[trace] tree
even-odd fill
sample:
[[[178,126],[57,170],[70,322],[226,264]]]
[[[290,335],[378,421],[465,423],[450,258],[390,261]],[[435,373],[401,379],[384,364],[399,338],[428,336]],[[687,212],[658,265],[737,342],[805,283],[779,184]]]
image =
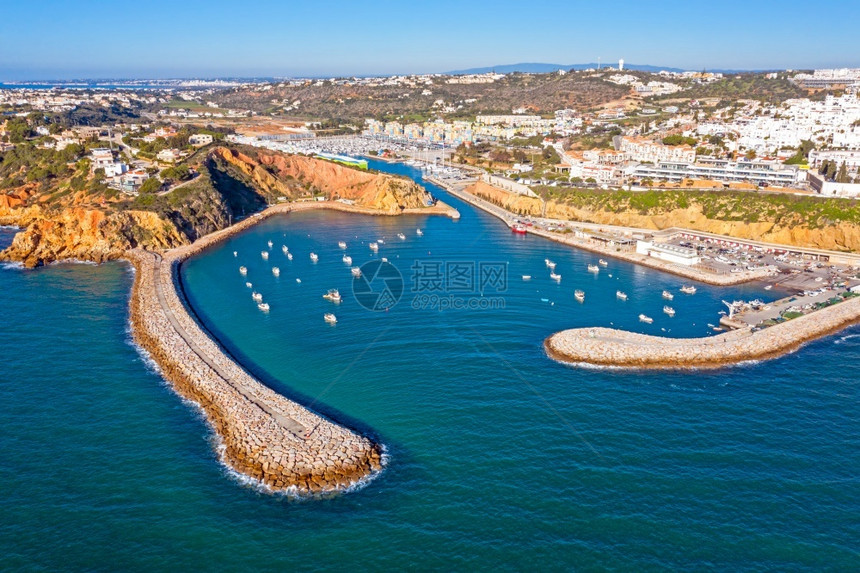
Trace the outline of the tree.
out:
[[[155,177],[151,177],[144,181],[139,190],[139,193],[143,194],[154,193],[158,191],[161,187],[161,182]]]
[[[756,150],[749,149],[745,154],[745,158],[749,160],[751,160],[755,159],[757,155],[755,151]]]
[[[848,175],[847,166],[845,162],[843,161],[840,167],[836,176],[835,181],[839,183],[849,183],[850,179]]]

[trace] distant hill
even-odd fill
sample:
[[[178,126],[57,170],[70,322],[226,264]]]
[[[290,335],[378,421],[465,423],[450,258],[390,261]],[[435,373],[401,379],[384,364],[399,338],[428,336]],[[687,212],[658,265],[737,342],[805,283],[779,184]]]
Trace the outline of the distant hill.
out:
[[[574,69],[579,70],[593,68],[597,68],[599,64],[595,63],[570,64],[570,65],[543,63],[523,63],[503,65],[488,67],[475,68],[445,72],[446,75],[482,74],[491,72],[504,73],[506,74],[515,72],[528,73],[549,73],[561,70],[569,70]],[[665,67],[649,65],[641,65],[624,63],[624,68],[630,70],[650,72],[658,72],[662,70],[673,72],[679,72],[686,71],[678,68]],[[600,67],[613,67],[617,66],[617,62],[602,62]]]

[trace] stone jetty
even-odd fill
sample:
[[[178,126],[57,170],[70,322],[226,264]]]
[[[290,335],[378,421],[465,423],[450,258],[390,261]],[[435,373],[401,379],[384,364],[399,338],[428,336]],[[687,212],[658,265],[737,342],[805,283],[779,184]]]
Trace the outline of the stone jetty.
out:
[[[220,346],[191,315],[180,284],[179,268],[187,258],[275,214],[318,209],[328,209],[373,214],[378,212],[337,202],[312,202],[274,206],[231,227],[204,237],[192,244],[162,254],[136,249],[127,252],[126,257],[137,269],[130,304],[130,314],[134,338],[151,356],[178,393],[200,405],[218,437],[222,461],[234,470],[255,480],[271,490],[307,495],[343,490],[371,478],[382,469],[384,462],[383,448],[368,438],[330,420],[275,392],[253,377]],[[423,214],[445,214],[454,218],[459,212],[441,203],[433,208],[414,210]]]
[[[747,328],[705,338],[677,339],[646,335],[608,328],[582,328],[566,330],[553,334],[545,340],[544,345],[548,355],[557,361],[578,365],[609,366],[648,369],[716,368],[748,361],[770,359],[783,355],[796,349],[806,342],[834,333],[860,321],[860,298],[853,298],[776,325],[758,330]]]

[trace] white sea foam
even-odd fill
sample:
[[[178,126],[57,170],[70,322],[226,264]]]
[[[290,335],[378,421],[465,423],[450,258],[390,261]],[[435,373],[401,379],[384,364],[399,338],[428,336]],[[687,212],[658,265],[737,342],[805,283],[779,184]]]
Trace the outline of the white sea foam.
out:
[[[7,270],[22,270],[25,268],[22,262],[4,262],[0,264],[0,268]]]
[[[848,334],[850,335],[845,335],[840,337],[840,338],[835,341],[835,344],[841,344],[849,340],[855,339],[856,338],[860,338],[860,334]]]

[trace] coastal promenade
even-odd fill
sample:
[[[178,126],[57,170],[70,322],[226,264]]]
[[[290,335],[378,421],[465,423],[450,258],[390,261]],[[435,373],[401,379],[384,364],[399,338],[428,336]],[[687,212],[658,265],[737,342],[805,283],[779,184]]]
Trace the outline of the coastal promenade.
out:
[[[561,233],[557,233],[527,226],[527,232],[566,245],[663,271],[703,283],[719,286],[730,286],[772,276],[773,272],[767,269],[745,270],[737,273],[719,274],[705,271],[698,268],[677,264],[641,254],[631,250],[620,250],[600,243]],[[517,216],[492,203],[465,191],[462,184],[458,185],[433,177],[427,177],[425,179],[446,189],[449,193],[478,208],[497,217],[511,228],[516,222]],[[604,226],[576,222],[580,227],[596,230]]]
[[[160,254],[137,249],[128,252],[126,257],[137,269],[130,304],[130,316],[134,338],[153,358],[165,377],[179,394],[199,405],[218,438],[218,452],[224,464],[272,490],[304,495],[343,490],[370,479],[383,468],[385,461],[382,447],[369,439],[278,394],[253,377],[216,341],[194,317],[184,296],[180,278],[180,267],[184,260],[273,215],[323,209],[378,215],[385,213],[336,202],[310,202],[273,206],[228,228],[206,236],[191,244]],[[459,217],[459,212],[443,204],[432,207],[402,211],[406,213],[437,214]]]
[[[795,350],[806,342],[823,337],[860,322],[860,298],[853,298],[773,326],[758,330],[747,328],[705,338],[676,339],[646,335],[608,328],[582,328],[566,330],[553,334],[545,340],[544,345],[548,355],[557,361],[577,365],[608,366],[634,368],[679,369],[686,368],[716,368],[748,361],[774,358]]]

